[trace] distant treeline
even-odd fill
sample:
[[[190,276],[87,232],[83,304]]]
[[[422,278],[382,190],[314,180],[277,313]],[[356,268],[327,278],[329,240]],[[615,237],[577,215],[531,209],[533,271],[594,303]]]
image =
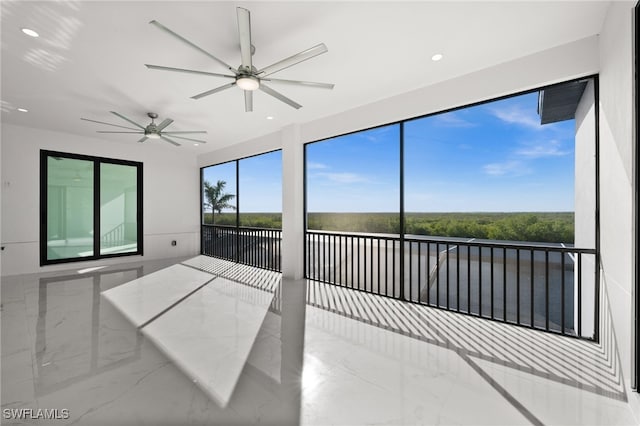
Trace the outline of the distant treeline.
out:
[[[574,212],[540,213],[523,212],[521,213],[405,213],[405,233],[438,237],[457,237],[496,240],[558,243],[574,243]],[[398,234],[400,230],[400,222],[398,213],[308,213],[308,228],[312,230],[380,233]],[[240,226],[268,228],[281,228],[281,213],[240,213]],[[215,223],[223,225],[235,225],[235,213],[216,214]],[[211,213],[205,213],[205,223],[211,223]]]

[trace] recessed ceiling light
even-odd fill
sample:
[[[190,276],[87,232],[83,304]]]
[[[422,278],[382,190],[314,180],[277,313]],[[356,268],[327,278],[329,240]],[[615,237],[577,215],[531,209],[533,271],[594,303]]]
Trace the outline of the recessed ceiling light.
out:
[[[27,28],[22,28],[21,31],[25,34],[31,37],[35,37],[33,38],[39,37],[39,34],[35,31],[31,29]]]
[[[23,108],[17,108],[18,111],[23,112],[28,112],[28,110]]]
[[[439,53],[437,54],[435,54],[431,57],[432,61],[438,61],[442,59],[443,57],[443,55]]]
[[[267,116],[266,119],[268,120],[272,120],[275,118],[272,116]]]
[[[199,146],[199,144],[198,143],[194,143],[194,146]]]

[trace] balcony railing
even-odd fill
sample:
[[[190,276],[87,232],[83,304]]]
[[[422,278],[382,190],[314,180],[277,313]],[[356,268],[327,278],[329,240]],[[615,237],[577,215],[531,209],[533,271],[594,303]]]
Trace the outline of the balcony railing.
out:
[[[275,229],[230,226],[226,225],[202,225],[202,254],[234,261],[251,266],[277,271],[281,271],[281,230]]]
[[[557,245],[506,243],[501,242],[407,236],[401,241],[400,236],[308,231],[306,239],[306,278],[475,316],[566,335],[592,339],[597,337],[597,281],[595,277],[595,250]]]

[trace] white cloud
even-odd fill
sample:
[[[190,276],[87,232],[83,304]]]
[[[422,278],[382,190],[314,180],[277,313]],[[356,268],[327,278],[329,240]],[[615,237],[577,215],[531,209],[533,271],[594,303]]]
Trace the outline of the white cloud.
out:
[[[448,112],[450,113],[439,114],[434,117],[437,124],[446,127],[456,127],[460,128],[469,127],[473,127],[477,124],[468,121],[460,117],[460,115],[454,112]]]
[[[515,154],[522,157],[533,159],[549,157],[556,157],[570,155],[573,151],[562,148],[562,143],[556,140],[550,140],[541,142],[529,143],[519,150],[515,151]]]
[[[338,173],[317,173],[316,177],[317,176],[323,177],[333,182],[343,184],[349,184],[354,183],[365,182],[369,181],[365,177],[355,173],[345,172],[340,172]]]
[[[495,117],[507,123],[519,125],[538,130],[544,128],[540,123],[539,117],[533,110],[525,109],[518,105],[512,105],[512,106],[501,108],[491,108],[490,111]]]
[[[307,169],[311,170],[326,169],[330,167],[325,164],[313,162],[308,162],[307,165]]]
[[[513,160],[500,163],[494,163],[486,164],[483,168],[485,173],[491,176],[505,176],[510,177],[526,175],[531,173],[531,169],[527,167],[524,163],[520,161]]]

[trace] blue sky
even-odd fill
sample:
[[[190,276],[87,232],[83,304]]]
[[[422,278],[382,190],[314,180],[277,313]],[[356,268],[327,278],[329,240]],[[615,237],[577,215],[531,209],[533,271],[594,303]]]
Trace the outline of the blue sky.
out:
[[[405,123],[405,211],[413,212],[574,211],[574,120],[540,126],[537,111],[537,92],[410,121]],[[307,145],[308,186],[308,211],[363,212],[393,212],[399,210],[399,180],[398,125],[392,125]]]
[[[410,212],[498,212],[521,211],[574,211],[574,119],[540,126],[537,111],[537,92],[405,122],[405,211]],[[307,166],[308,212],[399,212],[399,125],[390,125],[310,144],[306,148]],[[242,212],[281,212],[281,151],[240,160],[240,203]],[[214,183],[219,179],[227,181],[227,192],[235,193],[235,161],[205,169],[204,178]]]

